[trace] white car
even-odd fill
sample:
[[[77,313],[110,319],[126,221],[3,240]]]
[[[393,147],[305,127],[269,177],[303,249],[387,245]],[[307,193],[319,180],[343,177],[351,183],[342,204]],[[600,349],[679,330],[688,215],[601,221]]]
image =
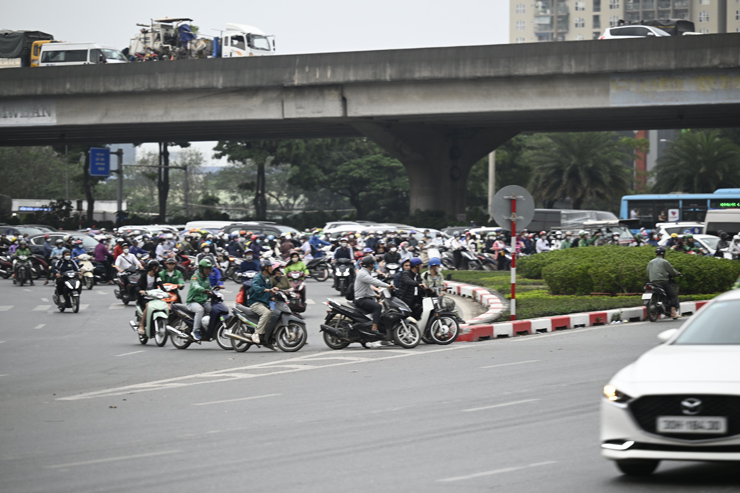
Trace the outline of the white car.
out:
[[[668,238],[672,233],[681,234],[687,233],[696,234],[703,234],[705,231],[704,224],[696,222],[662,222],[655,225],[654,231],[661,234],[663,239]]]
[[[601,407],[601,450],[604,457],[615,461],[618,468],[626,475],[647,475],[652,473],[662,460],[697,461],[740,461],[740,330],[736,321],[740,318],[740,290],[733,290],[719,296],[706,305],[679,328],[666,330],[658,336],[664,343],[642,355],[639,359],[618,372],[605,387]]]
[[[641,25],[625,25],[608,28],[606,29],[603,35],[599,38],[600,40],[607,39],[643,38],[652,37],[669,37],[670,34],[656,27]]]

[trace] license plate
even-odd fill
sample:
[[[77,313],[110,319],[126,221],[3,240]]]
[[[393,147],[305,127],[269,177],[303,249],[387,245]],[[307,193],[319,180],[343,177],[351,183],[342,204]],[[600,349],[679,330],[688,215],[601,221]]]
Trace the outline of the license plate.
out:
[[[652,296],[652,293],[645,293],[642,295],[642,299],[645,300],[650,300]]]
[[[723,417],[700,417],[678,416],[659,416],[657,419],[657,431],[660,433],[674,433],[697,434],[727,434],[727,418]]]

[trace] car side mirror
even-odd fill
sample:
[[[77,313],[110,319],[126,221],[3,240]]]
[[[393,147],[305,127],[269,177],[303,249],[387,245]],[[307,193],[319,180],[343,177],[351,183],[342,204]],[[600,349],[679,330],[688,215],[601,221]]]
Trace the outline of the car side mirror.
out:
[[[664,343],[671,339],[678,331],[678,329],[674,328],[673,329],[669,329],[662,332],[657,335],[658,339],[662,342],[660,343]]]
[[[656,35],[652,31],[648,31],[647,36],[648,37],[655,37]]]

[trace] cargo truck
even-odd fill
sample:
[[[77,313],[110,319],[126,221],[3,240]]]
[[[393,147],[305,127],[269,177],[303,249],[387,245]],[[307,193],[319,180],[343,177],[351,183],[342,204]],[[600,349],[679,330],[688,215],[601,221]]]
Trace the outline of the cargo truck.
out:
[[[29,67],[38,67],[42,46],[55,40],[52,35],[38,31],[22,31],[0,30],[0,68]]]

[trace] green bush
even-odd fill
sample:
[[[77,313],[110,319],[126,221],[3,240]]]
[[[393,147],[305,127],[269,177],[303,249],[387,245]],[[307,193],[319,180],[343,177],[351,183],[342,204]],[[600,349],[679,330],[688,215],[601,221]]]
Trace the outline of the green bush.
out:
[[[641,292],[647,279],[646,265],[655,257],[654,247],[627,248],[616,246],[605,246],[571,249],[536,255],[532,257],[543,256],[547,258],[528,262],[527,273],[531,275],[541,275],[552,294],[565,295],[577,294],[581,295],[593,292],[601,292],[613,294]],[[722,259],[683,254],[669,251],[666,257],[684,277],[678,279],[679,292],[683,294],[709,293],[722,292],[729,289],[740,274],[740,263]]]

